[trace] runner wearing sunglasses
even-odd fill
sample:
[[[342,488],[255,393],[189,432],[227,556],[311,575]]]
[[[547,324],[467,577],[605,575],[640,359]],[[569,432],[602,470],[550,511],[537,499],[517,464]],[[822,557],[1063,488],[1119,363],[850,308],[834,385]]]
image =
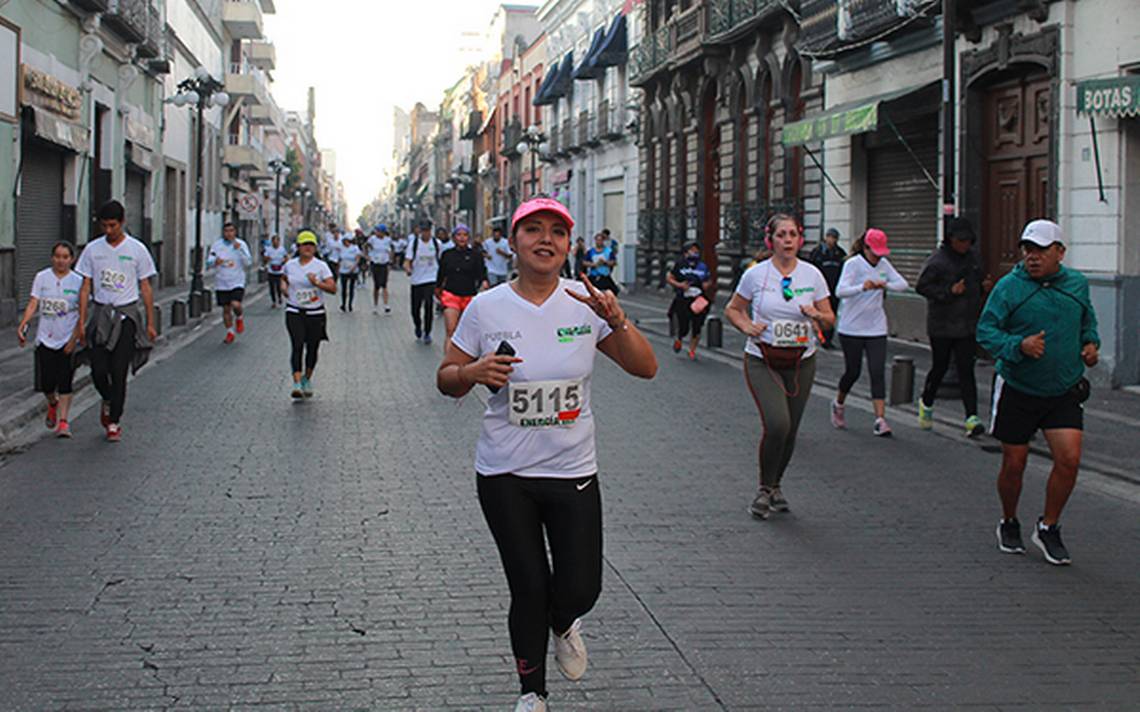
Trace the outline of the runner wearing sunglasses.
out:
[[[782,478],[793,453],[797,431],[811,391],[816,369],[815,352],[820,342],[819,334],[834,323],[826,280],[816,266],[798,259],[797,254],[803,244],[802,230],[793,216],[777,213],[767,224],[765,242],[772,255],[745,272],[725,311],[726,319],[748,337],[745,348],[745,372],[746,382],[760,412],[763,432],[759,449],[760,488],[749,506],[751,515],[766,520],[770,511],[785,512],[790,508],[781,490]]]

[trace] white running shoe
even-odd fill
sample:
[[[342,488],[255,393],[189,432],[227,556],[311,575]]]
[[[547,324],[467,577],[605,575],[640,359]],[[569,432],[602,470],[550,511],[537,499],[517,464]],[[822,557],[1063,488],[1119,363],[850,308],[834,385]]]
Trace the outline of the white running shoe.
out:
[[[515,712],[547,712],[547,707],[544,699],[536,693],[533,692],[520,696],[515,708]]]
[[[572,681],[578,681],[586,671],[588,661],[587,650],[580,634],[581,620],[576,618],[569,630],[562,635],[555,635],[555,649],[556,661],[563,676]]]

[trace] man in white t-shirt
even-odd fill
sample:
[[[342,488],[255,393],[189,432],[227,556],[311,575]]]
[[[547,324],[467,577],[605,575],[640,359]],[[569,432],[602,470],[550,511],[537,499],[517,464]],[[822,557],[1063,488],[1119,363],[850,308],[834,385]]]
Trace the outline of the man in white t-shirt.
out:
[[[280,237],[274,233],[271,239],[271,244],[265,251],[263,255],[263,261],[266,266],[271,300],[271,308],[275,309],[283,299],[281,292],[281,277],[285,265],[289,258],[288,250],[281,243]]]
[[[79,303],[79,344],[88,350],[84,357],[90,361],[92,380],[102,399],[101,418],[109,442],[118,442],[121,438],[120,421],[125,404],[128,370],[137,371],[146,361],[157,333],[154,322],[154,301],[150,278],[157,274],[152,256],[145,245],[124,232],[125,210],[118,201],[110,201],[99,209],[97,216],[104,234],[86,245],[74,270],[83,278]]]
[[[373,313],[377,313],[379,299],[382,293],[385,314],[390,314],[388,287],[388,275],[394,247],[392,238],[389,236],[387,226],[379,223],[374,229],[373,234],[367,241],[368,253],[373,280],[373,300],[374,304]]]
[[[216,302],[223,310],[223,319],[226,330],[224,344],[232,344],[235,339],[235,333],[240,334],[244,332],[243,301],[246,283],[246,270],[252,263],[252,257],[248,245],[237,237],[237,227],[231,222],[226,222],[223,226],[223,237],[215,241],[209,250],[208,264],[215,269],[215,292]]]
[[[504,237],[502,228],[497,226],[493,228],[492,238],[484,243],[484,250],[487,256],[487,266],[488,282],[491,288],[508,280],[513,254],[509,245],[509,241]]]
[[[432,236],[431,223],[423,220],[420,224],[420,235],[411,241],[406,250],[404,257],[404,268],[411,280],[411,292],[412,314],[416,339],[430,345],[433,314],[433,300],[440,256],[442,248],[438,241]]]

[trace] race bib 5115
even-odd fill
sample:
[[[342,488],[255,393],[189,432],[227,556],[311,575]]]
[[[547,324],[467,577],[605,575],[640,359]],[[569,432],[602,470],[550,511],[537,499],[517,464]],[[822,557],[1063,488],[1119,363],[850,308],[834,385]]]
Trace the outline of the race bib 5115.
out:
[[[509,422],[517,427],[532,428],[567,427],[574,425],[580,416],[582,404],[582,380],[559,380],[510,383],[508,392],[509,414]]]

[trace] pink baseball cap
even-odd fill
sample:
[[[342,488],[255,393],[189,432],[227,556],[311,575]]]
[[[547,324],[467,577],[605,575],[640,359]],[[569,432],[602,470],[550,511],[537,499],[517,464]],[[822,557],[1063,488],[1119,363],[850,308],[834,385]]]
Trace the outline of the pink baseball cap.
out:
[[[520,221],[534,214],[542,212],[550,212],[555,214],[566,222],[568,229],[573,230],[574,222],[568,209],[559,201],[544,197],[537,197],[523,202],[517,209],[512,217],[511,228],[512,234]]]
[[[882,257],[890,254],[890,250],[887,245],[887,234],[878,228],[869,228],[864,237],[864,244],[876,255]]]

